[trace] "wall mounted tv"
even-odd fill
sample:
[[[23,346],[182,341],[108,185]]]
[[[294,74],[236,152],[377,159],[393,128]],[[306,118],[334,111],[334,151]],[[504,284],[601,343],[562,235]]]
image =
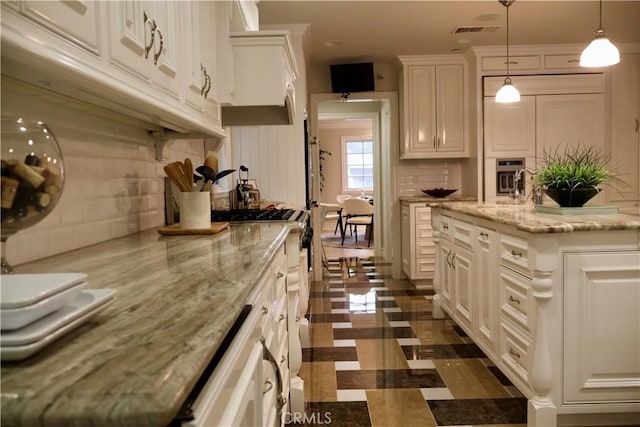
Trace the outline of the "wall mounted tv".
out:
[[[333,93],[346,93],[374,91],[374,78],[373,63],[352,63],[350,64],[336,64],[330,65],[331,83]]]

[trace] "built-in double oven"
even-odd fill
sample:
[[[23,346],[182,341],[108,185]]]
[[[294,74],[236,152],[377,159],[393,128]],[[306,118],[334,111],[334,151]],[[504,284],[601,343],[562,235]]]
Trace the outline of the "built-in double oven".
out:
[[[516,181],[518,186],[517,190],[522,194],[524,190],[525,171],[525,158],[512,158],[508,159],[500,158],[496,160],[496,195],[510,195],[515,191]],[[515,178],[519,175],[519,179]]]

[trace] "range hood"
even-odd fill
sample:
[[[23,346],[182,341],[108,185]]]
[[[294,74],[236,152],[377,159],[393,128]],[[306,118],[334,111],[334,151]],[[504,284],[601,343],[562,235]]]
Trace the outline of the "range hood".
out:
[[[298,72],[289,32],[282,30],[266,31],[232,32],[230,38],[233,61],[233,76],[230,84],[232,88],[227,95],[222,98],[222,126],[292,125],[295,114],[295,99],[294,85]]]

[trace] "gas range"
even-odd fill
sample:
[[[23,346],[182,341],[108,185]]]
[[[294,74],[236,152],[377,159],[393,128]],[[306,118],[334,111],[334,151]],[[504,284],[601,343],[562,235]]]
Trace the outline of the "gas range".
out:
[[[259,222],[268,221],[272,222],[293,221],[298,221],[304,216],[304,211],[293,209],[238,209],[234,210],[212,210],[211,215],[212,222]]]

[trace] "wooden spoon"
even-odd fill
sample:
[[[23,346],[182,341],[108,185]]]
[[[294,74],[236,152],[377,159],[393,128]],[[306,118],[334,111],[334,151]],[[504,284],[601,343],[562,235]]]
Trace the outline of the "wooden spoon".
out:
[[[192,189],[192,190],[189,191],[193,191],[194,173],[193,174],[194,171],[192,162],[189,158],[185,158],[184,163],[186,176]]]
[[[164,169],[167,174],[173,181],[178,187],[181,191],[185,192],[189,192],[193,190],[193,188],[186,176],[186,172],[185,167],[183,163],[178,161],[167,164]]]

